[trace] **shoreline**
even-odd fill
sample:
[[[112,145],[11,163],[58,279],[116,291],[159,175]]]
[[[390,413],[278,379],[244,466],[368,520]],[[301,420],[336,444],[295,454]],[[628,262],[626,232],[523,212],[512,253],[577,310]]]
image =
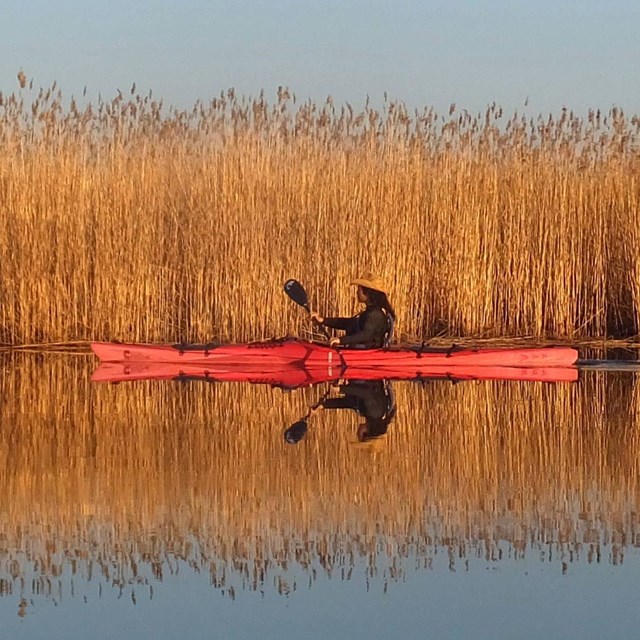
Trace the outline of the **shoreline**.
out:
[[[546,339],[535,338],[531,336],[482,338],[474,337],[446,336],[439,336],[424,341],[425,345],[438,346],[447,346],[453,344],[469,347],[532,346],[571,346],[577,348],[604,350],[640,350],[640,338],[584,338],[573,340],[568,338]],[[99,340],[91,341],[84,340],[63,342],[22,344],[14,345],[4,344],[0,346],[0,354],[27,353],[39,353],[73,355],[87,355],[91,353],[90,342],[100,342]],[[396,343],[397,345],[408,346],[420,345],[423,340],[410,338]],[[139,342],[139,344],[178,344],[168,339],[165,343]],[[274,338],[263,338],[245,342],[260,342],[267,341]],[[124,342],[114,340],[114,344]],[[302,340],[306,340],[305,336],[300,338]]]

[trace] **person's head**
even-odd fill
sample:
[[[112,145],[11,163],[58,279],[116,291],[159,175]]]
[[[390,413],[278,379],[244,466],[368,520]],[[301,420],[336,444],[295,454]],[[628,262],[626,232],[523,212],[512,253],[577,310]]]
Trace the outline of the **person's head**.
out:
[[[395,313],[388,299],[387,294],[388,289],[385,283],[381,277],[370,273],[368,273],[354,280],[350,283],[357,286],[357,300],[361,303],[378,307],[383,309],[395,320]]]
[[[369,419],[358,425],[357,436],[359,442],[367,442],[380,437],[386,433],[388,424],[386,421]]]
[[[386,434],[389,425],[395,416],[396,411],[395,406],[382,418],[367,418],[365,422],[358,424],[357,437],[360,442],[368,442],[378,438]]]

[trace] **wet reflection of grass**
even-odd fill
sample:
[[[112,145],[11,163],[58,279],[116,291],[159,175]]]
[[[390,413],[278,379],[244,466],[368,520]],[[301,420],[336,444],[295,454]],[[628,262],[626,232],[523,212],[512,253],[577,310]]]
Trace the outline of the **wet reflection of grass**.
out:
[[[23,355],[5,363],[0,378],[0,593],[23,597],[41,593],[55,599],[73,575],[75,588],[92,578],[119,588],[151,585],[183,564],[208,573],[212,584],[222,589],[275,589],[282,593],[325,574],[341,580],[364,574],[392,581],[417,568],[429,567],[438,549],[446,549],[452,570],[478,558],[495,563],[532,555],[554,562],[622,562],[626,548],[637,545],[636,515],[640,501],[639,389],[633,377],[589,372],[575,385],[480,382],[395,385],[398,414],[384,439],[365,446],[356,443],[357,415],[330,411],[312,417],[306,439],[295,447],[283,443],[282,432],[322,392],[318,388],[285,394],[279,389],[241,385],[150,383],[93,386],[87,381],[93,362],[83,358]]]

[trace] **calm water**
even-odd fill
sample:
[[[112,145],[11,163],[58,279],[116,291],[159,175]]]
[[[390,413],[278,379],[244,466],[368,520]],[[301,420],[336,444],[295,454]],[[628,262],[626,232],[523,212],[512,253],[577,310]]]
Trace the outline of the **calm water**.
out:
[[[283,435],[328,389],[324,387],[286,392],[261,385],[161,382],[91,385],[92,358],[74,356],[27,356],[3,361],[0,373],[0,638],[243,638],[247,637],[312,638],[563,638],[638,637],[637,585],[640,581],[640,385],[632,373],[583,372],[578,383],[463,382],[393,383],[396,412],[385,436],[364,444],[358,440],[359,415],[349,410],[326,410],[309,418],[305,437],[296,444],[286,444]]]

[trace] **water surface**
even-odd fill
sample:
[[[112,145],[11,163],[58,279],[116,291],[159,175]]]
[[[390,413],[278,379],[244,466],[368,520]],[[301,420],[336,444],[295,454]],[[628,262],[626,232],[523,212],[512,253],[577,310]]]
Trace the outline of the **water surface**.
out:
[[[305,439],[293,446],[282,435],[328,388],[292,391],[242,384],[151,382],[96,385],[88,381],[95,362],[91,358],[24,355],[3,361],[0,383],[0,638],[226,637],[335,638],[407,637],[474,638],[635,637],[640,617],[634,595],[640,575],[638,508],[640,501],[640,389],[633,373],[585,371],[576,384],[556,384],[484,381],[393,384],[397,413],[385,436],[369,443],[358,442],[359,415],[350,411],[325,411],[310,418]]]

